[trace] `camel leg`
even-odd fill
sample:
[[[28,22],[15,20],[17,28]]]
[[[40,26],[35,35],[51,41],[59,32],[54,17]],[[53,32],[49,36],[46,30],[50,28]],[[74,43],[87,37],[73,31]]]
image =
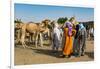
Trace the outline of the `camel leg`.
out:
[[[16,38],[15,38],[18,44],[19,42],[19,30],[16,30],[15,33]]]
[[[22,45],[24,48],[27,47],[25,41],[25,30],[22,31],[21,41]]]
[[[41,32],[40,35],[40,46],[43,47],[43,40]]]
[[[25,41],[25,36],[23,35],[22,34],[21,41],[23,48],[27,47],[26,46]]]
[[[20,42],[20,31],[19,29],[17,34],[18,36],[17,35],[18,43]]]
[[[36,35],[32,34],[32,44],[35,44],[35,36]]]
[[[36,48],[37,48],[38,40],[38,34],[36,34],[35,43]]]
[[[31,40],[32,35],[30,33],[29,38],[29,43],[33,42],[32,41],[32,38]]]

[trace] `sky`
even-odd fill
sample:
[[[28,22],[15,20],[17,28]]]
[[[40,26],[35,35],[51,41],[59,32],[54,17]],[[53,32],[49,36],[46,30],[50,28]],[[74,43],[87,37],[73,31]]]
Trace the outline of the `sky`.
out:
[[[61,6],[55,6],[45,5],[41,5],[27,4],[21,4],[15,3],[14,8],[14,19],[20,19],[24,22],[32,22],[30,21],[35,22],[40,22],[45,19],[56,20],[60,17],[66,17],[71,18],[69,17],[75,16],[77,20],[77,21],[81,22],[85,21],[83,22],[90,21],[94,21],[94,9],[92,8],[87,8],[79,7],[75,7]]]

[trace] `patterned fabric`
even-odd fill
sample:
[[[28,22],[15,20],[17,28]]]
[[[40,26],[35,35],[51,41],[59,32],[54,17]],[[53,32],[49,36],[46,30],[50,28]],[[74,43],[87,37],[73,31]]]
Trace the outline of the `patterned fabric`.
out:
[[[72,34],[72,26],[71,22],[66,22],[66,27],[68,27],[68,35],[71,36]]]

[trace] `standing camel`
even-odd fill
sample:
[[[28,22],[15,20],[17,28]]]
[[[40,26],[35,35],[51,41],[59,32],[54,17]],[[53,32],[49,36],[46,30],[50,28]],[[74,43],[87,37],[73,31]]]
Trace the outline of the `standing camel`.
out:
[[[43,41],[42,34],[48,32],[48,28],[46,27],[49,21],[50,22],[49,20],[48,20],[43,20],[46,22],[37,24],[35,23],[27,23],[23,24],[23,25],[21,29],[21,33],[22,33],[21,37],[21,41],[22,45],[24,48],[27,47],[25,41],[26,32],[30,33],[31,34],[32,42],[34,41],[35,43],[36,48],[37,46],[37,45],[39,37],[37,36],[40,36],[40,46],[43,46],[43,42],[41,41]]]

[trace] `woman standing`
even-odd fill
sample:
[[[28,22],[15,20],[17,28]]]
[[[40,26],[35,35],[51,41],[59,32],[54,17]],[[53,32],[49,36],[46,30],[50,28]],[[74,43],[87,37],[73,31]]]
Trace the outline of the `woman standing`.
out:
[[[67,56],[68,58],[72,56],[71,55],[73,51],[73,36],[75,35],[76,31],[77,30],[73,29],[74,25],[73,22],[74,24],[75,18],[73,16],[69,21],[65,23],[64,27],[64,31],[65,39],[63,50],[63,55],[60,57],[64,57],[63,58]]]

